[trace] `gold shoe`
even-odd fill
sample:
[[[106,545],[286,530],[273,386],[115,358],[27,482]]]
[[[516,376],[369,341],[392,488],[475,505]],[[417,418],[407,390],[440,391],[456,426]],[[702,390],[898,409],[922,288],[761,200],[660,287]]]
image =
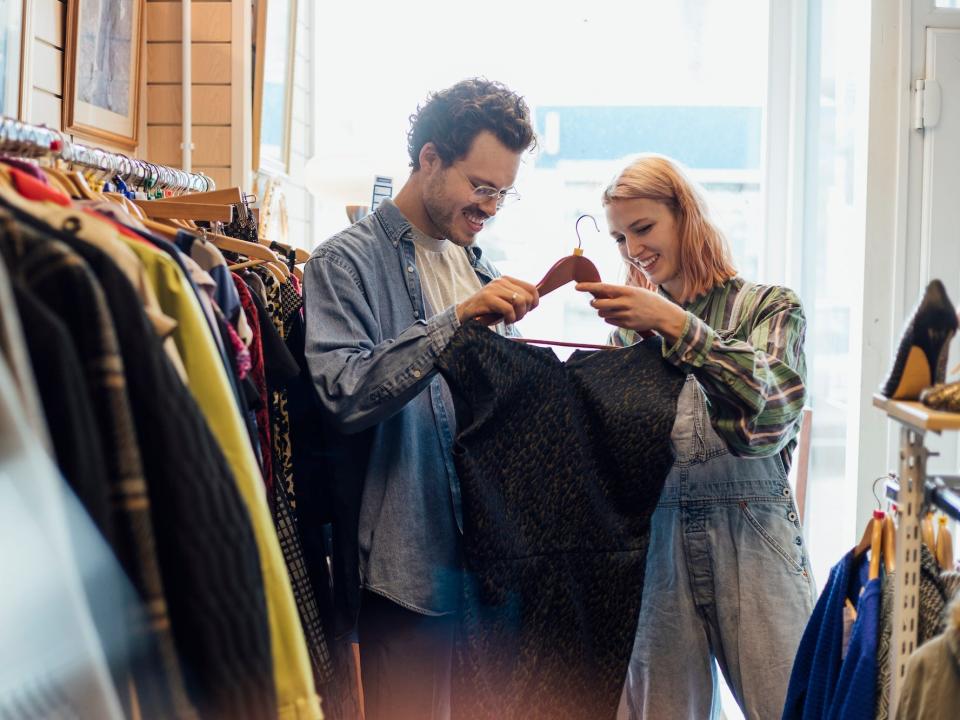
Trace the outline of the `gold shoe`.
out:
[[[920,401],[925,405],[931,408],[942,411],[960,413],[960,381],[946,384],[938,384],[923,390],[920,394]]]

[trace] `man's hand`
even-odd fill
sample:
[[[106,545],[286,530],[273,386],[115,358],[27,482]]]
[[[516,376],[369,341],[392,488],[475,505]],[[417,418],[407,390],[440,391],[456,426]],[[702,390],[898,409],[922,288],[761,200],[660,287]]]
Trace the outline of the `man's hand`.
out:
[[[512,324],[518,321],[539,304],[539,295],[534,285],[509,277],[502,277],[490,282],[479,291],[456,307],[458,320],[462,323],[476,318],[489,325],[503,320],[506,324]]]

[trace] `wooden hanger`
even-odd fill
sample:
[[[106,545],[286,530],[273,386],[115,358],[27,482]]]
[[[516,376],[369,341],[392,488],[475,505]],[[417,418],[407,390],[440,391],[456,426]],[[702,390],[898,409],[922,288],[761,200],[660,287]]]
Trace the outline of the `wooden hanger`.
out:
[[[68,174],[77,189],[78,193],[77,197],[90,200],[99,200],[103,198],[92,190],[83,174],[77,171],[70,171]]]
[[[310,257],[310,253],[304,249],[264,238],[260,235],[259,242],[282,254],[286,257],[292,252],[294,253],[294,265],[305,264]]]
[[[895,530],[892,515],[886,514],[882,522],[882,542],[881,551],[883,558],[885,572],[889,574],[895,571]]]
[[[108,192],[104,192],[103,195],[106,199],[116,203],[120,206],[133,218],[141,221],[147,218],[141,208],[124,195],[120,193]]]
[[[283,260],[268,248],[262,245],[214,233],[207,232],[204,237],[221,249],[241,255],[251,259],[257,259],[262,260],[267,268],[280,283],[285,282],[290,273]]]
[[[923,515],[921,522],[921,537],[923,542],[931,552],[935,552],[936,546],[933,521],[934,513],[928,512]]]
[[[155,219],[170,219],[232,222],[233,217],[233,207],[229,205],[206,203],[180,202],[172,202],[156,200],[132,200],[149,217]]]
[[[885,514],[880,510],[875,510],[858,545],[854,549],[854,558],[860,558],[867,549],[871,552],[868,575],[869,580],[879,577],[879,570],[882,551],[882,523]]]
[[[52,185],[72,198],[80,197],[79,191],[69,176],[63,171],[58,168],[50,167],[43,167],[42,170]]]
[[[233,187],[224,189],[201,192],[191,193],[159,199],[153,202],[169,203],[174,202],[209,204],[218,204],[235,205],[244,201],[244,194],[240,187]]]
[[[584,256],[581,248],[575,248],[572,255],[562,258],[553,265],[536,287],[541,297],[570,282],[601,282],[600,274],[593,262]]]
[[[572,281],[583,282],[600,282],[601,278],[595,265],[588,259],[584,257],[580,248],[575,248],[572,255],[560,259],[549,269],[544,277],[536,286],[539,295],[542,296]],[[511,339],[521,343],[603,350],[617,348],[612,345],[603,345],[516,337]],[[476,319],[485,325],[489,326],[501,321],[503,316],[492,314],[487,314]]]
[[[936,559],[939,566],[942,571],[953,570],[953,543],[951,534],[947,526],[948,518],[941,515],[938,520],[938,529],[936,541]]]

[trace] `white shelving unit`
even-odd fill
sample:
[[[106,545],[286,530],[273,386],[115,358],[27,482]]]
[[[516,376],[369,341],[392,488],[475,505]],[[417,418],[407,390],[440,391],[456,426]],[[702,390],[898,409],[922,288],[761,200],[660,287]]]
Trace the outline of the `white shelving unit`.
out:
[[[874,406],[886,412],[889,418],[900,423],[899,491],[897,499],[898,523],[896,537],[896,565],[891,657],[893,663],[890,707],[893,718],[905,675],[907,661],[917,644],[919,602],[920,550],[921,543],[920,521],[927,502],[925,489],[927,481],[926,465],[928,454],[924,441],[925,433],[960,430],[960,415],[932,410],[918,402],[896,401],[875,394],[873,401]]]

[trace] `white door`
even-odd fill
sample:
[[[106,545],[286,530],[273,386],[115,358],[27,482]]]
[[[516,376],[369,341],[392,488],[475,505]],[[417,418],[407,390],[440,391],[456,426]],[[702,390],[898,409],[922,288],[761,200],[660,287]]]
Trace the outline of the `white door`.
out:
[[[914,83],[914,129],[922,135],[922,161],[920,207],[920,276],[922,280],[936,278],[943,280],[952,302],[960,307],[960,28],[927,27],[925,32],[923,73]],[[927,469],[932,472],[958,472],[958,442],[956,433],[948,433],[941,436],[931,435],[927,439],[928,448],[941,452],[939,457],[931,458]],[[960,338],[955,338],[951,347],[948,370],[960,363]],[[947,378],[960,379],[960,373]]]

